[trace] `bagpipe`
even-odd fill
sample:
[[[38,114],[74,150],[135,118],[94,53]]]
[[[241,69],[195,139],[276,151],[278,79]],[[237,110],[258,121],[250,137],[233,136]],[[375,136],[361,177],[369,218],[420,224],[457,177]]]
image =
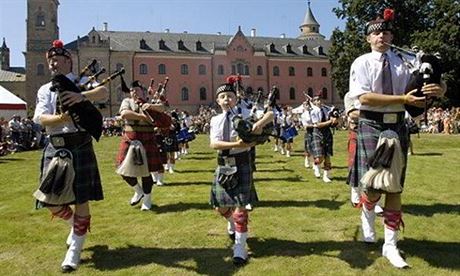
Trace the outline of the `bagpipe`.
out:
[[[166,96],[166,90],[169,79],[170,78],[166,77],[163,83],[159,83],[158,87],[155,92],[153,88],[154,80],[155,79],[151,79],[150,85],[148,89],[148,93],[153,96],[152,97],[151,102],[153,104],[161,104],[165,106],[169,106],[169,103]]]
[[[423,92],[421,90],[424,85],[433,83],[437,84],[441,84],[442,69],[439,55],[435,54],[428,54],[421,51],[415,52],[401,48],[392,44],[386,43],[387,45],[391,47],[409,69],[411,73],[410,79],[405,89],[406,94],[417,88],[417,92],[413,96],[420,97],[424,97]],[[424,113],[425,113],[425,123],[427,120],[427,111],[433,103],[433,98],[429,99],[425,95],[425,105],[423,108],[410,105],[405,105],[405,108],[412,117],[416,117]],[[413,60],[410,60],[405,56],[403,54],[411,56]]]
[[[61,99],[62,93],[66,91],[81,93],[87,89],[83,86],[79,86],[62,74],[57,74],[51,78],[51,86],[50,90],[58,93],[58,107],[60,112],[63,113],[68,112],[74,123],[77,127],[80,126],[83,128],[98,141],[102,133],[103,123],[103,117],[99,111],[90,101],[86,100],[82,101],[71,106],[64,105]],[[121,70],[117,71],[93,87],[94,88],[102,86],[126,72],[123,67]],[[88,66],[84,68],[85,73],[87,69]],[[102,74],[100,71],[95,74]]]
[[[251,143],[262,144],[268,141],[270,136],[274,136],[273,133],[274,129],[274,125],[272,121],[265,125],[262,129],[262,133],[258,134],[252,133],[253,126],[256,121],[255,117],[250,117],[244,120],[240,114],[235,114],[231,108],[231,111],[233,114],[232,122],[235,130],[240,138],[246,143]],[[268,95],[267,100],[268,100],[267,105],[264,110],[264,115],[268,113],[269,108],[274,108],[276,105],[276,98],[279,93],[279,89],[275,86],[273,86]],[[236,89],[242,89],[238,79],[232,80],[236,85]],[[227,83],[232,83],[231,75],[227,80]],[[260,92],[258,97],[262,97],[262,93]]]

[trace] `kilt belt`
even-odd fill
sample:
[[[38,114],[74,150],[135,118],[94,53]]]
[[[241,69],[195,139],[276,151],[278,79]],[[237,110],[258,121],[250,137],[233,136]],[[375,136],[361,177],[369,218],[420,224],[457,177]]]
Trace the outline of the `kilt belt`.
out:
[[[218,165],[223,166],[228,165],[233,166],[238,165],[238,166],[250,164],[251,160],[249,152],[245,151],[247,152],[244,152],[232,155],[225,156],[221,155],[218,155],[217,160]]]
[[[81,145],[91,141],[91,136],[86,132],[76,132],[72,133],[67,133],[52,135],[50,135],[50,142],[53,146],[53,147],[57,149],[62,148],[67,148]]]
[[[378,123],[391,124],[398,124],[404,121],[405,117],[405,112],[394,112],[388,113],[369,111],[365,110],[361,110],[360,113],[360,118],[366,119],[378,122]]]
[[[124,131],[127,132],[154,132],[154,127],[150,125],[142,125],[144,126],[138,125],[125,125],[124,127]]]

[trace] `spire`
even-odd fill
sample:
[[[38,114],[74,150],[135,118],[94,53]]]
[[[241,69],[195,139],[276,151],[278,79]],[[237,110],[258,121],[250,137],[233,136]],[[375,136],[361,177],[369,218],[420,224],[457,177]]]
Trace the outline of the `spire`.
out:
[[[307,11],[303,21],[299,28],[300,28],[301,33],[298,38],[301,39],[307,39],[324,37],[319,32],[320,25],[315,18],[312,12],[310,5],[310,1],[306,1],[308,6]]]
[[[2,49],[8,49],[7,45],[6,44],[6,40],[4,36],[3,38],[3,42],[1,48]]]

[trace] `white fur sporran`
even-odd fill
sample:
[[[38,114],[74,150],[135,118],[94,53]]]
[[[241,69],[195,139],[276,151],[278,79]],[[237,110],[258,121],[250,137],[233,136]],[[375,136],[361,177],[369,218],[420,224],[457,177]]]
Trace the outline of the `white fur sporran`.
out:
[[[398,193],[402,191],[401,178],[404,165],[405,167],[403,153],[397,133],[391,130],[386,130],[380,134],[376,150],[372,157],[373,161],[369,161],[370,168],[361,179],[361,182],[366,189],[369,188],[384,191],[390,193]]]
[[[136,140],[132,140],[128,149],[126,156],[123,161],[117,169],[116,173],[123,176],[132,177],[145,177],[150,175],[148,167],[148,163],[147,156],[145,149],[140,141]]]
[[[75,176],[75,172],[73,166],[73,157],[71,152],[66,149],[58,149],[49,164],[46,170],[41,177],[40,186],[33,194],[36,199],[47,204],[58,205],[62,205],[69,204],[75,201],[75,195],[73,189],[73,184]]]

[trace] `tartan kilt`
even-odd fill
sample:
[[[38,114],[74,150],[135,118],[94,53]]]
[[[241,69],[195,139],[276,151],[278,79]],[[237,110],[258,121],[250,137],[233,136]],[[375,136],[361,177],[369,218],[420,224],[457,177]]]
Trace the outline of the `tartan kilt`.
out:
[[[222,186],[217,183],[217,168],[216,170],[214,180],[211,187],[210,198],[210,204],[214,207],[243,207],[249,203],[253,203],[257,201],[257,195],[253,183],[253,177],[252,166],[245,164],[237,164],[237,169],[238,185],[234,188],[230,190],[225,190]]]
[[[129,141],[135,140],[139,140],[143,145],[145,149],[147,157],[148,167],[149,171],[152,172],[158,171],[163,172],[164,170],[160,152],[155,136],[155,132],[124,132],[120,142],[116,162],[117,167],[121,165],[126,156],[129,146]]]
[[[73,188],[76,200],[72,204],[81,204],[91,200],[92,201],[103,200],[103,193],[100,175],[95,154],[92,143],[92,137],[88,134],[87,143],[82,144],[71,147],[66,147],[72,154],[73,165],[75,173]],[[57,150],[50,142],[44,147],[41,163],[41,170],[40,179],[42,178]],[[37,201],[36,207],[39,208],[52,205]]]
[[[156,134],[155,137],[156,143],[157,141],[157,146],[159,150],[159,154],[160,158],[162,164],[167,164],[167,154],[165,150],[164,149],[164,136],[160,134]]]
[[[408,138],[409,134],[406,125],[402,122],[398,124],[384,124],[371,120],[360,118],[358,126],[357,142],[356,159],[357,157],[356,166],[353,166],[350,172],[349,183],[354,186],[361,186],[360,180],[369,169],[367,160],[374,154],[379,139],[380,133],[386,130],[393,130],[398,134],[403,156],[404,156],[404,166],[401,178],[401,184],[404,188],[405,174],[407,166]]]
[[[321,129],[317,128],[314,128],[312,133],[311,154],[314,158],[322,156],[332,156],[333,154],[333,137],[330,128],[325,128]]]
[[[162,143],[162,148],[164,152],[178,152],[179,150],[179,148],[177,138],[175,132],[172,132],[172,134],[164,136],[161,145]]]
[[[348,174],[349,172],[346,182],[348,184],[353,183],[353,187],[359,187],[358,183],[350,182],[350,178],[352,177],[352,172],[356,173],[357,171],[356,167],[357,165],[357,160],[356,156],[357,150],[357,132],[353,130],[349,130],[348,137]],[[357,178],[357,176],[353,176],[353,178]]]
[[[304,151],[310,153],[312,152],[312,146],[313,132],[313,128],[307,128],[304,135]]]

